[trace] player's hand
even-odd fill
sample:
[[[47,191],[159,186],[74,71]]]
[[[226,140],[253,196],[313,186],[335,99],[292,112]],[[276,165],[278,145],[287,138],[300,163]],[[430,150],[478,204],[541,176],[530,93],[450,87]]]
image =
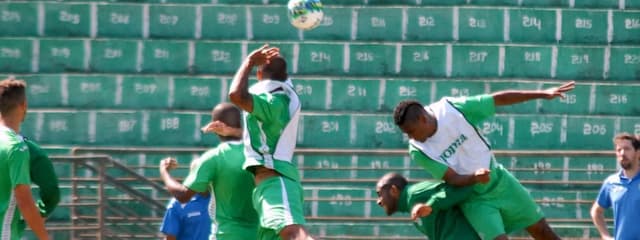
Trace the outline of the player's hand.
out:
[[[568,92],[574,89],[575,87],[575,81],[571,81],[571,82],[566,83],[558,87],[555,87],[544,90],[546,100],[547,99],[552,99],[556,97],[559,97],[563,99],[565,98],[565,94],[564,93]]]
[[[421,203],[419,204],[414,205],[411,211],[411,219],[415,221],[416,219],[429,216],[431,214],[432,210],[431,206],[424,204]]]
[[[608,237],[604,237],[601,239],[606,240],[614,240],[614,238],[610,236],[606,236]]]
[[[224,123],[216,120],[216,121],[211,122],[205,126],[200,129],[204,133],[213,133],[217,134],[221,136],[227,136],[242,137],[242,129],[238,128],[231,127]]]
[[[479,169],[474,173],[474,178],[475,182],[482,183],[488,183],[490,180],[490,170],[483,168]]]
[[[169,157],[168,158],[162,159],[160,162],[159,167],[161,171],[164,170],[168,171],[174,169],[178,166],[178,163],[176,159]]]
[[[250,62],[252,66],[259,66],[264,64],[269,63],[270,59],[280,54],[279,49],[280,48],[271,47],[270,48],[268,44],[266,44],[261,47],[253,51],[248,55],[248,59]]]

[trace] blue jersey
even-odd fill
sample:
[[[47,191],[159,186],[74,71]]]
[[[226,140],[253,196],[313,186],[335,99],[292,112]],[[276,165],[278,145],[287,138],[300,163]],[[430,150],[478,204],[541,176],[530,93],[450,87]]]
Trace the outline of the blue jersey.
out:
[[[160,230],[163,234],[175,236],[177,239],[184,240],[208,240],[211,232],[211,220],[208,211],[208,207],[211,197],[198,194],[196,194],[189,202],[182,204],[174,198],[169,202]]]
[[[640,240],[640,229],[637,224],[640,219],[640,174],[637,174],[633,179],[629,179],[623,175],[622,172],[609,176],[604,182],[597,198],[597,203],[604,208],[613,208],[614,220],[614,238],[623,240]]]

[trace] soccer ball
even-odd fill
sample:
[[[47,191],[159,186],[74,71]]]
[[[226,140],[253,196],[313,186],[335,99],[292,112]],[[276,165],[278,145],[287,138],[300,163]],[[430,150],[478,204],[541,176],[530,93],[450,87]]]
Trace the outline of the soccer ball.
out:
[[[289,19],[292,25],[297,28],[303,30],[310,30],[318,26],[321,22],[323,18],[323,8],[322,3],[318,0],[290,0],[287,5],[288,9]]]

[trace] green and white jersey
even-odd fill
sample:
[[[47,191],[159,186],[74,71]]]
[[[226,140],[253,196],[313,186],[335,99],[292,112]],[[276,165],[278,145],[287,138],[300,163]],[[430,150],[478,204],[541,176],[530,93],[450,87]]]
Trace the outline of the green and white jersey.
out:
[[[481,95],[472,97],[446,98],[425,107],[425,110],[432,112],[437,120],[437,131],[423,143],[415,140],[410,140],[410,154],[412,158],[435,178],[442,179],[447,169],[451,168],[459,174],[469,175],[481,168],[493,169],[496,165],[494,157],[489,144],[486,140],[477,130],[475,126],[485,119],[495,114],[495,105],[492,95]],[[491,185],[494,179],[492,171],[491,182],[482,186],[478,185],[477,190],[482,192],[481,188]]]
[[[240,233],[251,234],[256,234],[258,227],[258,215],[252,204],[252,194],[254,187],[254,182],[252,174],[242,169],[244,161],[244,145],[239,141],[235,142],[226,142],[220,143],[217,147],[206,152],[198,159],[198,165],[192,170],[184,181],[184,185],[188,188],[196,192],[206,192],[212,185],[215,201],[215,220],[218,224],[217,229],[217,235],[221,238]]]
[[[36,143],[28,139],[24,139],[25,143],[29,148],[30,162],[30,176],[33,183],[38,186],[40,199],[36,202],[42,216],[49,216],[58,205],[60,198],[60,193],[57,174],[56,173],[53,164],[49,158],[47,153]]]
[[[30,185],[30,178],[29,151],[27,145],[23,142],[22,138],[12,130],[4,126],[0,128],[0,221],[2,221],[0,228],[0,240],[19,240],[23,228],[19,225],[20,214],[15,197],[14,190],[17,185],[23,184]]]
[[[284,82],[269,80],[262,80],[252,86],[249,91],[253,99],[253,112],[250,113],[244,112],[244,130],[245,151],[246,161],[244,165],[245,169],[255,166],[263,166],[270,169],[273,169],[283,175],[296,181],[300,180],[297,168],[292,161],[296,143],[298,124],[301,106],[299,99],[290,81]]]

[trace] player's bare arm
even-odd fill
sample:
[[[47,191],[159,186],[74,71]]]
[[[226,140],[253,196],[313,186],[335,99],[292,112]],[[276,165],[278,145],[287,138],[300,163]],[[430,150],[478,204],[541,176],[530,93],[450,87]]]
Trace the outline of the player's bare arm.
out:
[[[590,212],[593,222],[601,236],[602,239],[609,240],[613,240],[613,238],[608,231],[605,219],[604,214],[605,209],[600,206],[597,202],[594,202]]]
[[[430,215],[432,211],[432,207],[426,204],[422,203],[414,205],[411,211],[411,217],[414,221],[418,218],[426,217]]]
[[[248,91],[248,79],[253,67],[259,66],[269,62],[269,59],[279,55],[279,48],[270,47],[266,44],[260,48],[251,52],[247,58],[243,62],[237,71],[231,84],[231,87],[229,93],[229,97],[230,101],[240,108],[250,113],[253,112],[253,100]]]
[[[219,121],[213,121],[208,124],[204,127],[200,128],[203,133],[212,133],[227,137],[234,137],[241,138],[243,133],[243,132],[242,128],[236,128],[229,126],[223,122]]]
[[[173,158],[166,158],[161,160],[159,167],[160,175],[166,187],[170,194],[176,198],[179,202],[184,203],[188,202],[196,193],[196,192],[186,187],[177,181],[170,175],[169,171],[177,167],[177,161]]]
[[[49,239],[48,236],[47,231],[45,227],[44,220],[41,216],[39,211],[37,208],[32,196],[31,190],[29,185],[23,184],[19,184],[14,188],[17,204],[19,209],[24,219],[27,224],[32,230],[39,240],[44,240]]]
[[[574,89],[575,87],[575,82],[571,81],[560,86],[547,89],[543,90],[508,90],[497,92],[492,94],[496,106],[510,105],[527,101],[535,99],[553,99],[557,97],[564,98],[565,96],[564,94]]]
[[[477,183],[487,183],[490,179],[489,175],[491,171],[483,168],[478,170],[472,175],[464,175],[458,174],[454,169],[448,168],[443,177],[443,180],[447,183],[451,185],[460,187],[473,185]]]

